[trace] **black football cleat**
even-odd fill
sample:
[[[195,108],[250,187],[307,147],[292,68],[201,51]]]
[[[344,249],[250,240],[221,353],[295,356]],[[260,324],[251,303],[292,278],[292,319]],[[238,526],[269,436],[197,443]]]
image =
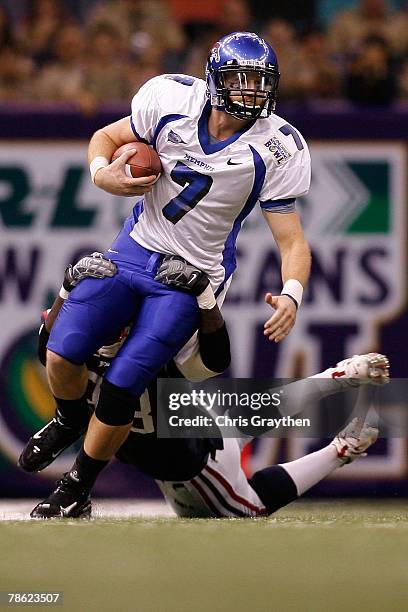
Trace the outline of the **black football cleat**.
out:
[[[55,417],[31,437],[19,457],[18,464],[25,472],[37,472],[42,470],[52,463],[61,453],[80,438],[87,428],[87,424],[75,428],[66,426],[59,421],[57,417]]]
[[[30,518],[37,519],[74,518],[90,518],[91,514],[91,499],[89,489],[84,487],[82,483],[75,478],[76,472],[72,471],[63,475],[63,478],[57,482],[57,488],[48,498],[36,505],[30,514]]]

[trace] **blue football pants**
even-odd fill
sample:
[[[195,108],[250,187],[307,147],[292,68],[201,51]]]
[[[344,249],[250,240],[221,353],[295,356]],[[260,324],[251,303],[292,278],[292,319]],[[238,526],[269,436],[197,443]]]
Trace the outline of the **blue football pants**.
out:
[[[176,354],[199,326],[199,310],[195,297],[157,282],[153,279],[163,256],[143,247],[130,238],[125,226],[105,256],[116,262],[118,272],[114,277],[101,279],[85,279],[74,288],[65,302],[52,329],[47,348],[76,364],[83,364],[100,347],[116,340],[121,330],[133,321],[130,333],[108,370],[106,379],[116,386],[129,389],[135,395],[141,395],[150,381],[155,377],[163,366]]]

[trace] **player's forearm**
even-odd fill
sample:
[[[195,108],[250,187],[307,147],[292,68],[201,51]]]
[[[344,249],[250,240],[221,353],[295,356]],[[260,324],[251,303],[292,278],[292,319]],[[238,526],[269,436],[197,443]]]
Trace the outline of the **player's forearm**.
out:
[[[112,135],[108,134],[103,128],[94,133],[89,143],[88,150],[88,163],[90,164],[95,158],[99,157],[103,157],[107,159],[107,160],[111,160],[113,154],[119,146],[112,137]]]
[[[224,324],[224,320],[219,308],[217,304],[211,309],[200,309],[200,333],[205,334],[211,334],[215,332],[221,328]]]
[[[37,350],[38,358],[42,365],[46,366],[47,346],[50,334],[55,321],[59,313],[64,302],[64,299],[59,296],[57,296],[45,319],[42,315],[42,320],[43,322],[40,328],[38,339],[38,343]]]
[[[64,299],[59,296],[57,296],[51,308],[45,321],[44,327],[48,333],[50,332],[55,321],[57,317],[64,302]]]
[[[65,300],[59,296],[57,296],[51,308],[48,312],[46,318],[42,317],[43,323],[40,328],[37,351],[38,357],[42,365],[46,366],[47,345],[52,328],[55,321]]]
[[[302,237],[286,245],[282,245],[280,249],[282,262],[281,269],[282,279],[283,283],[290,279],[297,279],[304,288],[307,284],[309,278],[311,265],[311,254],[309,246],[306,240]]]
[[[125,117],[115,122],[107,125],[94,133],[89,143],[88,150],[88,163],[90,164],[95,157],[104,157],[108,160],[111,160],[113,154],[118,148],[124,144],[137,140],[131,128],[130,119],[129,117]]]
[[[224,372],[229,366],[231,360],[229,336],[223,317],[217,304],[211,309],[200,308],[200,316],[199,343],[201,359],[206,368],[213,372]]]
[[[88,159],[92,181],[100,188],[109,193],[116,195],[130,197],[137,195],[142,195],[150,191],[156,179],[155,175],[137,178],[133,178],[126,173],[126,163],[136,151],[131,148],[127,149],[112,162],[112,156],[122,145],[132,143],[137,139],[131,128],[130,117],[124,117],[116,122],[108,125],[94,133],[88,147]]]

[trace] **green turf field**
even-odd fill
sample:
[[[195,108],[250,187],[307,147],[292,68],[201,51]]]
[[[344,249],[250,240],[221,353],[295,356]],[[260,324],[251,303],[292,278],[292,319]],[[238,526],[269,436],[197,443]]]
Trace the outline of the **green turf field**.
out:
[[[269,519],[247,520],[209,520],[143,519],[45,522],[9,521],[0,522],[1,562],[0,589],[64,591],[64,605],[54,610],[90,611],[97,610],[157,612],[286,611],[316,612],[321,610],[349,612],[379,611],[384,612],[408,610],[408,509],[404,503],[373,502],[297,502]]]

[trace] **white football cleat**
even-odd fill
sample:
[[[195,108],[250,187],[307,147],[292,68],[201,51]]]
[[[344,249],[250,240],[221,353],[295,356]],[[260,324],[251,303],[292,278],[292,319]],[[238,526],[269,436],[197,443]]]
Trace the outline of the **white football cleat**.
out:
[[[335,370],[332,374],[332,378],[337,379],[342,379],[352,386],[358,386],[361,384],[370,384],[382,385],[388,383],[390,379],[389,372],[389,359],[384,355],[375,352],[361,355],[355,355],[350,358],[345,359],[336,364]]]
[[[378,439],[379,430],[375,427],[369,425],[365,423],[360,419],[356,417],[337,435],[331,444],[335,446],[339,457],[342,461],[343,465],[351,462],[359,457],[366,456],[366,450]]]

